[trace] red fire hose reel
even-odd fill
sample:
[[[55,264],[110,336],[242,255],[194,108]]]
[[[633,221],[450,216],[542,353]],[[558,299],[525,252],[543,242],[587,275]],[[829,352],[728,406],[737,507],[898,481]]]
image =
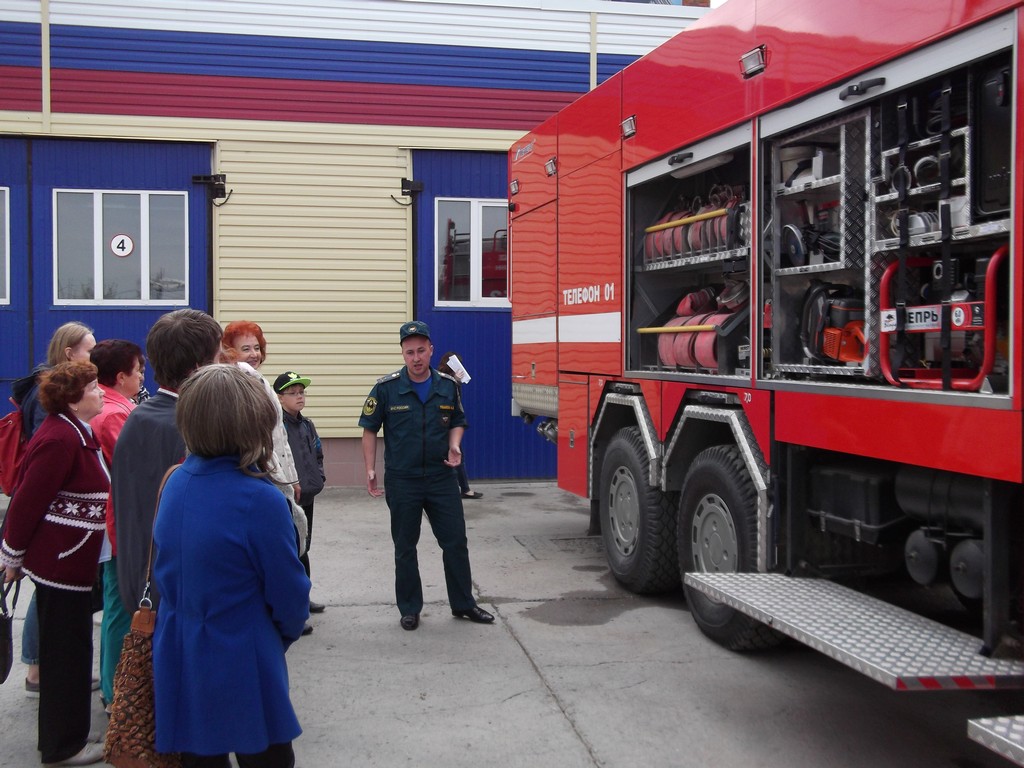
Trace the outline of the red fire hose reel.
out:
[[[985,271],[984,299],[979,301],[952,302],[950,306],[951,318],[951,331],[983,334],[983,357],[977,368],[953,368],[950,386],[955,391],[978,391],[993,368],[996,356],[997,318],[996,305],[998,268],[1008,254],[1008,245],[1002,245],[991,257]],[[881,370],[886,380],[892,385],[918,389],[943,390],[942,371],[934,367],[900,367],[894,373],[891,355],[892,335],[898,332],[897,323],[898,309],[892,299],[892,282],[900,264],[894,261],[884,272],[879,287],[880,320],[879,361]],[[905,314],[904,334],[935,333],[941,331],[942,304],[906,306],[903,310]],[[936,262],[932,258],[915,257],[906,260],[906,268],[930,267]]]

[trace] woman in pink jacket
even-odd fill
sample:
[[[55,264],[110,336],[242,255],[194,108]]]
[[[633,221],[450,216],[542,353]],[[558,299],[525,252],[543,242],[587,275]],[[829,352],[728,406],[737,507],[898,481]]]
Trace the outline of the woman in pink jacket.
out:
[[[142,387],[145,364],[145,359],[141,348],[133,342],[121,339],[99,341],[90,353],[90,359],[97,366],[99,383],[104,395],[102,412],[90,422],[108,468],[112,467],[114,448],[118,437],[129,415],[136,405],[133,399]],[[103,588],[103,614],[100,645],[100,686],[103,700],[108,709],[113,697],[113,681],[124,638],[130,629],[131,617],[121,601],[117,576],[115,521],[112,500],[108,499],[105,515],[106,528],[111,547],[100,556]]]

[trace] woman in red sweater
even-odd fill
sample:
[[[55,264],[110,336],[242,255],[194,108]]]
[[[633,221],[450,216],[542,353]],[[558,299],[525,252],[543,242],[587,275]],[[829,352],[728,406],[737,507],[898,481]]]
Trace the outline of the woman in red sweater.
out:
[[[30,440],[15,494],[9,506],[0,553],[0,562],[5,568],[5,582],[21,578],[26,574],[34,581],[40,625],[40,692],[38,740],[42,763],[52,765],[86,765],[102,761],[102,745],[89,743],[91,715],[92,630],[91,593],[104,534],[104,512],[109,490],[109,478],[100,458],[100,448],[87,423],[102,410],[103,394],[97,382],[97,368],[90,362],[61,363],[42,375],[38,397],[48,415]]]

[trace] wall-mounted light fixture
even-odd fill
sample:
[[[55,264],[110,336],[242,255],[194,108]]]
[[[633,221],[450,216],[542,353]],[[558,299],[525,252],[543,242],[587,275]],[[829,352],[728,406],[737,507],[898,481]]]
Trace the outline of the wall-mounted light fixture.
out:
[[[424,187],[423,182],[418,180],[412,180],[405,178],[401,178],[401,194],[404,196],[409,196],[415,193],[422,192]]]
[[[635,114],[626,118],[621,124],[622,139],[627,139],[636,134],[636,119]]]
[[[548,177],[552,176],[556,174],[557,170],[557,156],[553,156],[545,162],[544,167],[545,172]]]
[[[212,175],[194,175],[191,181],[195,184],[203,184],[208,185],[210,200],[223,199],[227,197],[226,186],[226,174],[214,174]]]
[[[690,163],[669,172],[673,178],[683,179],[725,165],[733,160],[733,154],[728,152],[693,162],[689,162],[692,158],[692,153],[687,152],[674,155],[668,159],[669,165],[679,165],[685,163]]]
[[[749,78],[763,71],[766,67],[766,46],[762,45],[740,56],[739,62],[741,73],[744,78]]]
[[[514,196],[518,194],[520,187],[518,179],[513,179],[509,185],[510,195]]]

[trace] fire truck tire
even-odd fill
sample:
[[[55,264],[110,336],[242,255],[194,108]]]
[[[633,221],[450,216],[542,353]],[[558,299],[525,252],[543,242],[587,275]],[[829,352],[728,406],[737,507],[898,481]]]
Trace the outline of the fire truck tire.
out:
[[[619,430],[611,439],[601,465],[599,504],[602,534],[608,563],[614,577],[632,592],[640,594],[663,592],[677,588],[680,582],[676,553],[675,515],[670,498],[658,488],[649,486],[647,482],[647,456],[639,429],[634,426]]]
[[[699,453],[691,464],[684,481],[680,498],[678,528],[678,545],[680,572],[740,572],[754,570],[756,562],[757,524],[756,518],[757,500],[755,488],[737,448],[731,445],[709,447]],[[766,625],[708,597],[698,590],[684,586],[691,614],[703,633],[730,650],[753,650],[777,645],[782,637]]]

